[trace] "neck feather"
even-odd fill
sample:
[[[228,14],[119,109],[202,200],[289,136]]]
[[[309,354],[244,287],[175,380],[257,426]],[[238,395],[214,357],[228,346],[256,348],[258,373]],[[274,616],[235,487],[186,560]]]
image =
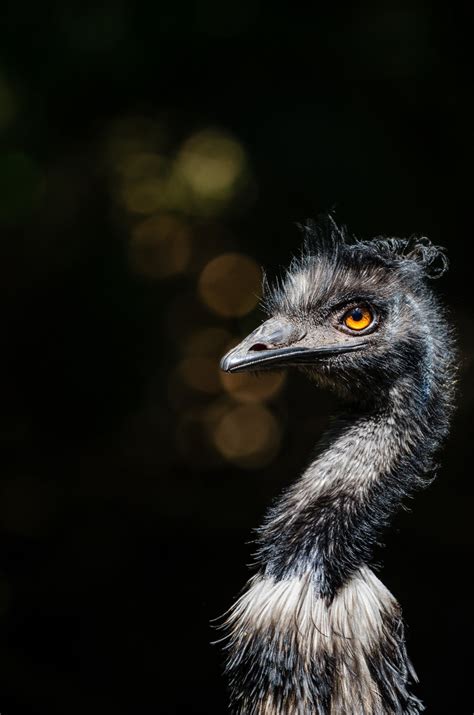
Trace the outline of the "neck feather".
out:
[[[362,565],[368,563],[380,533],[404,498],[428,482],[427,476],[433,467],[433,459],[440,441],[447,432],[449,391],[430,378],[426,370],[420,367],[424,380],[412,376],[400,379],[391,389],[387,401],[338,418],[320,443],[317,455],[303,475],[270,511],[259,533],[258,559],[266,575],[279,579],[302,575],[311,569],[315,586],[320,596],[330,600],[349,577]]]
[[[416,372],[399,378],[389,391],[387,399],[338,418],[320,444],[315,458],[302,476],[270,511],[258,535],[258,571],[228,615],[227,670],[230,678],[233,712],[249,715],[331,715],[346,713],[417,715],[424,707],[409,691],[409,682],[417,679],[405,651],[402,620],[398,603],[367,566],[380,533],[404,498],[427,482],[437,447],[447,432],[453,388],[453,377],[449,350],[433,362],[433,351],[428,349]]]

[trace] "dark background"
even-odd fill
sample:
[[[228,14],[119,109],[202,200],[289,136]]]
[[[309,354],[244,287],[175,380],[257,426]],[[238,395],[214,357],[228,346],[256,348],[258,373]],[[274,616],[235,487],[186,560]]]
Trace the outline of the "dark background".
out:
[[[252,403],[253,387],[219,380],[216,359],[234,339],[258,323],[259,311],[246,304],[257,265],[278,269],[299,247],[295,222],[333,207],[357,236],[423,234],[448,248],[452,269],[437,285],[459,330],[462,360],[459,407],[438,480],[395,520],[381,555],[383,580],[402,603],[409,628],[409,650],[422,682],[418,691],[430,713],[472,713],[472,562],[471,409],[473,401],[472,209],[473,125],[471,17],[452,6],[422,2],[331,4],[296,10],[285,3],[250,0],[134,3],[117,0],[100,4],[15,2],[2,7],[0,61],[1,387],[2,475],[0,485],[0,710],[2,715],[100,713],[225,713],[226,695],[219,651],[209,621],[225,611],[247,578],[251,534],[272,498],[301,471],[335,403],[294,374]],[[235,275],[226,263],[229,251],[248,256]],[[209,262],[224,254],[209,280]],[[247,453],[249,423],[256,442]]]

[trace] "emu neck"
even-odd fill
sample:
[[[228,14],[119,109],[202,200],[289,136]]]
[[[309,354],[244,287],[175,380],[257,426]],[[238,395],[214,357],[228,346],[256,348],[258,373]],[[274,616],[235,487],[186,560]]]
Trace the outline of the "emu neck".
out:
[[[446,429],[447,409],[436,383],[425,369],[423,375],[401,378],[393,385],[385,402],[345,415],[337,420],[321,442],[317,456],[301,477],[270,512],[259,534],[259,560],[266,576],[279,580],[313,574],[313,584],[322,598],[332,599],[339,588],[363,565],[369,562],[380,531],[386,526],[389,517],[405,496],[424,483],[424,476],[431,467],[433,455]]]
[[[227,670],[230,684],[232,712],[242,715],[339,715],[346,713],[370,715],[418,715],[424,707],[411,693],[411,683],[417,680],[405,650],[401,612],[395,599],[367,566],[381,530],[405,497],[426,483],[437,447],[447,433],[453,389],[453,352],[427,349],[426,358],[410,362],[418,368],[401,376],[385,390],[385,398],[340,417],[320,442],[316,457],[302,476],[271,509],[259,533],[258,570],[231,609],[225,624],[228,635]]]

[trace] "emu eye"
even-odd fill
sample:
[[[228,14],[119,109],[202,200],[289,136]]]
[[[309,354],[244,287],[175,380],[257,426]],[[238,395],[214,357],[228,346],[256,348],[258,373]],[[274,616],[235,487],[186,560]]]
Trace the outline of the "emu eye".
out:
[[[364,306],[357,306],[352,308],[344,314],[342,321],[345,326],[352,330],[360,331],[371,325],[374,319],[374,315],[368,307]]]

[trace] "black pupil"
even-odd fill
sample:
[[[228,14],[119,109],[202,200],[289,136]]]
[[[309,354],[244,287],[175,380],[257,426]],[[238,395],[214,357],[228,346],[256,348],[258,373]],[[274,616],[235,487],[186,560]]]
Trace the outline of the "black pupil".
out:
[[[356,308],[351,312],[351,317],[353,321],[358,322],[362,320],[364,316],[363,317],[363,312],[361,308]]]

